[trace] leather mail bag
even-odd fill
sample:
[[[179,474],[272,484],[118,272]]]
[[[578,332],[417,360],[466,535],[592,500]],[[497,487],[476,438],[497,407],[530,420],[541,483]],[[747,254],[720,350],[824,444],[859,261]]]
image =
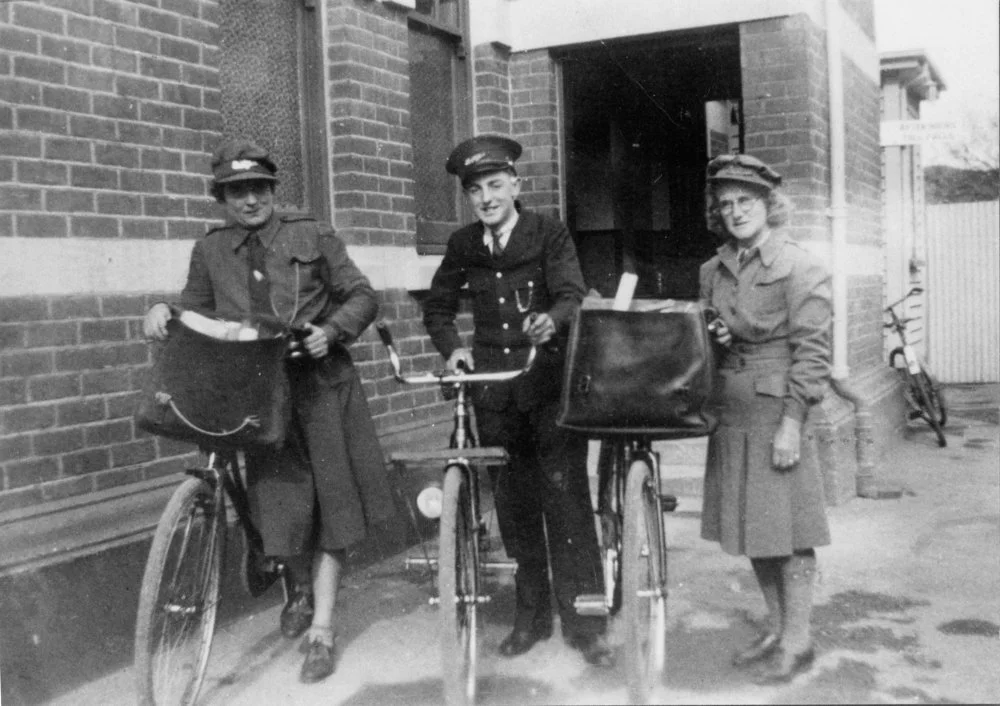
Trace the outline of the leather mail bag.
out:
[[[558,423],[562,426],[597,436],[611,434],[640,434],[663,438],[703,437],[713,429],[714,422],[703,410],[712,389],[714,366],[713,353],[701,306],[694,302],[640,300],[634,304],[646,310],[619,311],[610,309],[610,300],[594,300],[588,298],[572,323]]]
[[[168,338],[154,355],[154,362],[146,377],[135,419],[140,428],[157,435],[194,442],[207,449],[228,449],[259,446],[275,446],[283,443],[291,414],[289,385],[285,364],[289,340],[287,335],[250,341],[226,341],[202,334],[173,319],[168,324]]]

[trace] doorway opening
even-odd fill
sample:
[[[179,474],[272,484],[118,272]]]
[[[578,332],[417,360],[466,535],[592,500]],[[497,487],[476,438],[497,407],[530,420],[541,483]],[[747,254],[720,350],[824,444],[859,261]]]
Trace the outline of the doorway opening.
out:
[[[576,240],[587,286],[612,297],[623,271],[638,274],[637,297],[697,299],[699,265],[711,257],[720,241],[706,229],[704,214],[704,169],[708,158],[725,152],[743,152],[742,96],[738,24],[638,38],[608,41],[561,50],[556,56],[562,61],[565,98],[567,174],[567,224]]]

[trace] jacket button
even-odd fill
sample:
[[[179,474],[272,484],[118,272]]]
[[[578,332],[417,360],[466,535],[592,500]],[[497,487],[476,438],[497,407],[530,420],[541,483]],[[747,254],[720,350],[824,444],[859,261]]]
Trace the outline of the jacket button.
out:
[[[505,303],[505,299],[504,297],[500,297],[498,300],[499,305],[500,304],[504,304]]]
[[[509,355],[510,353],[510,349],[508,348],[504,348],[504,353],[505,355]]]
[[[505,330],[509,329],[509,324],[507,323],[503,323],[501,327]]]
[[[503,276],[501,272],[496,272],[496,278],[500,279]]]

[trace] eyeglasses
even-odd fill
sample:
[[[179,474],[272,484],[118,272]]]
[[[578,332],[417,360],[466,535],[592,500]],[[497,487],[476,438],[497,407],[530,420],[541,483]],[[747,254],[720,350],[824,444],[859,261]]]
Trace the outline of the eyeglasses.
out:
[[[747,196],[741,196],[734,201],[727,200],[718,202],[718,209],[721,214],[726,215],[732,215],[737,208],[742,213],[748,213],[756,204],[760,199],[759,197]]]

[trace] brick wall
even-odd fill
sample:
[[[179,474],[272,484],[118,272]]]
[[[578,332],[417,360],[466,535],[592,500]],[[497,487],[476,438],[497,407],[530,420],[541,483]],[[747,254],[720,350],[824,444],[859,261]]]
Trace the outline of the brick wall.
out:
[[[142,374],[149,361],[149,346],[142,340],[139,318],[155,299],[144,295],[8,298],[0,304],[0,337],[4,344],[0,359],[0,511],[81,495],[132,482],[156,478],[182,469],[192,449],[188,446],[152,437],[135,429],[132,418]]]
[[[512,119],[511,136],[523,145],[524,151],[518,165],[519,175],[523,178],[522,199],[528,206],[553,216],[560,216],[562,180],[561,166],[560,107],[561,96],[556,63],[545,49],[516,54],[510,62],[511,111]]]
[[[508,47],[494,43],[476,46],[473,51],[475,96],[474,97],[476,119],[475,134],[492,134],[511,135],[511,105],[510,52]]]
[[[740,25],[746,151],[771,165],[784,176],[787,194],[792,197],[796,213],[790,230],[795,239],[829,241],[829,233],[825,210],[828,204],[829,174],[825,43],[822,32],[805,14],[745,23]]]
[[[407,25],[405,13],[376,3],[353,0],[331,0],[327,5],[330,47],[328,52],[329,102],[335,228],[349,244],[415,246],[415,214],[413,200],[412,152],[409,121],[409,79]]]
[[[204,43],[214,36],[216,3],[208,0],[164,2],[162,8],[122,1],[102,0],[98,2],[0,3],[0,42],[6,53],[0,68],[0,91],[9,107],[0,117],[0,172],[13,181],[0,185],[0,234],[43,237],[190,238],[202,233],[213,214],[206,198],[207,150],[219,138],[218,75],[214,50]]]

